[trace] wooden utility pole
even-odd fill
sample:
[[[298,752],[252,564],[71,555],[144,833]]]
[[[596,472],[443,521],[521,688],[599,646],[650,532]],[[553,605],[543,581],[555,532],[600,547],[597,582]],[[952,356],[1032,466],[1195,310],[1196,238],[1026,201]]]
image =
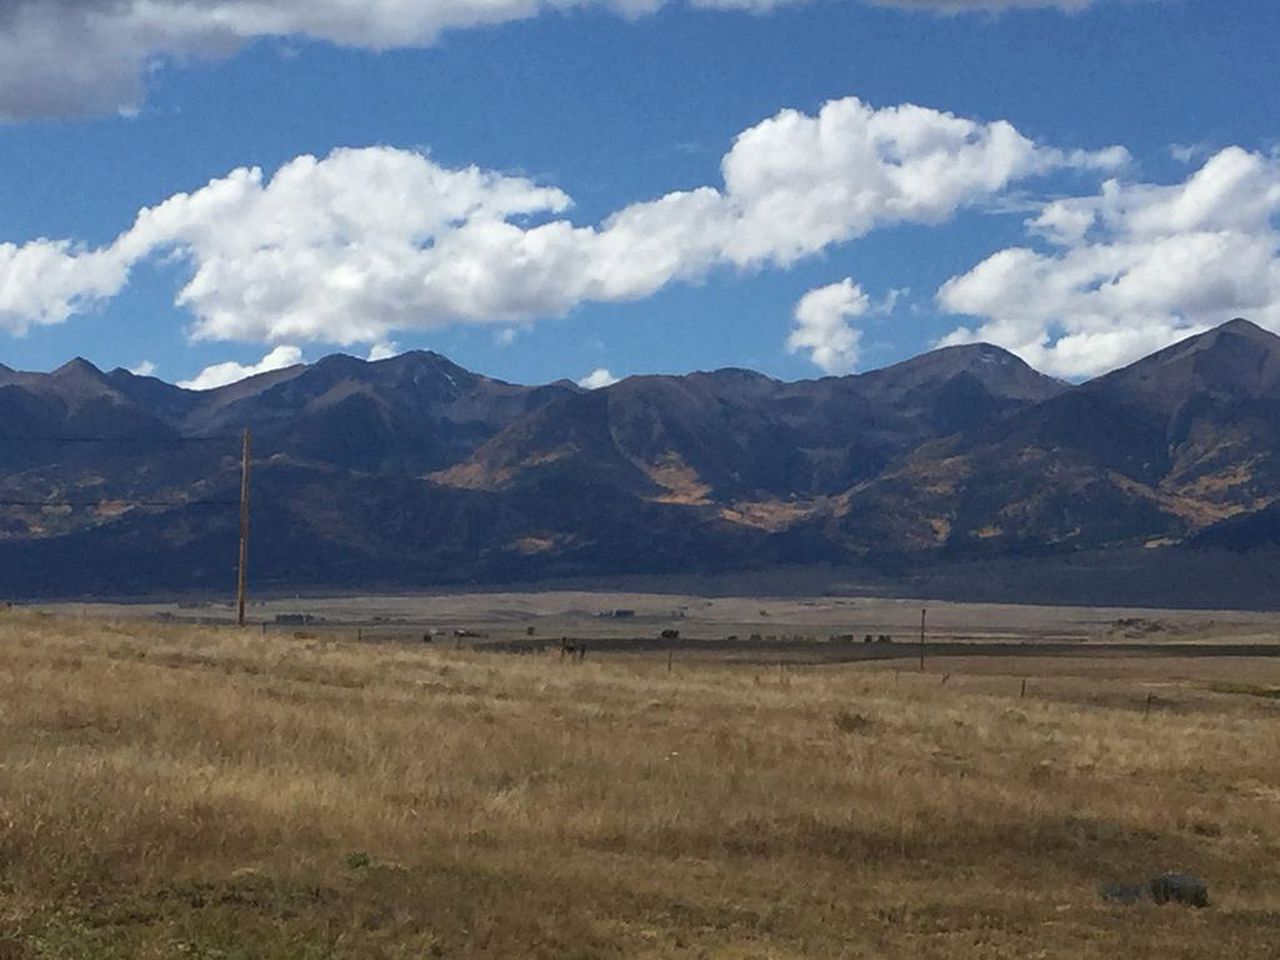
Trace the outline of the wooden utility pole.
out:
[[[925,672],[925,644],[927,608],[921,611],[920,643],[919,650],[920,671]]]
[[[243,432],[242,455],[242,478],[240,504],[240,520],[239,553],[237,592],[237,621],[239,626],[244,627],[246,620],[246,595],[248,548],[250,525],[250,476],[251,454],[251,432],[247,427]]]

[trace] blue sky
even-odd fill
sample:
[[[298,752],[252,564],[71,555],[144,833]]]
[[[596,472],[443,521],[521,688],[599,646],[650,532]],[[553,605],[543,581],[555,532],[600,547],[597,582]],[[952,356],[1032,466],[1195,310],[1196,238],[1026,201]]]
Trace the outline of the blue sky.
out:
[[[758,3],[755,10],[603,3],[548,10],[520,0],[484,7],[372,0],[362,13],[323,15],[336,1],[163,0],[141,12],[90,0],[15,0],[0,12],[0,360],[11,367],[48,370],[78,353],[104,367],[150,365],[161,378],[207,385],[269,362],[429,347],[486,374],[523,382],[745,365],[787,379],[874,368],[946,342],[993,339],[1057,376],[1088,377],[1240,313],[1280,331],[1279,178],[1275,56],[1280,14],[1273,0],[1062,0],[1062,6],[1030,0]]]

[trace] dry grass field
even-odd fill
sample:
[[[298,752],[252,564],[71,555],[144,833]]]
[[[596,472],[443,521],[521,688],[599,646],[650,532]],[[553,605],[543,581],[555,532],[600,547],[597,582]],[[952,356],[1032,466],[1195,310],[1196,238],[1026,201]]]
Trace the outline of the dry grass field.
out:
[[[64,617],[19,610],[0,614],[0,958],[432,958],[950,958],[1277,958],[1280,939],[1280,661],[1247,658],[1135,663],[993,658],[932,664],[923,676],[904,663],[782,668],[634,656],[565,662],[556,653],[516,656],[399,644],[360,644],[318,636]],[[1104,905],[1095,891],[1101,881],[1144,879],[1169,868],[1195,871],[1210,883],[1211,908]]]

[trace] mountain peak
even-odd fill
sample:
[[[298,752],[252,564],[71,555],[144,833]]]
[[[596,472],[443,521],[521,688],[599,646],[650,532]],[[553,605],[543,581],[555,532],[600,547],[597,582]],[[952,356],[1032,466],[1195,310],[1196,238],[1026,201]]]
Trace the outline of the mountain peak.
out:
[[[382,360],[371,362],[392,364],[399,363],[430,363],[457,366],[451,359],[433,350],[410,350]]]
[[[89,361],[78,356],[52,371],[51,376],[60,378],[85,377],[102,378],[104,375],[101,370]]]
[[[313,369],[340,368],[361,368],[369,362],[349,354],[341,353],[332,353],[321,358],[311,365]]]
[[[404,353],[379,363],[381,369],[405,385],[448,393],[465,391],[479,382],[491,379],[475,373],[434,351],[415,350]]]
[[[780,381],[763,373],[746,368],[738,367],[725,367],[696,374],[728,382],[745,382],[760,383],[764,382],[776,384]]]
[[[96,366],[82,357],[77,357],[52,371],[47,378],[47,386],[68,396],[77,396],[83,399],[110,395],[114,396],[119,395],[114,382]]]
[[[1235,319],[1209,330],[1188,338],[1087,384],[1090,391],[1109,391],[1117,389],[1127,392],[1149,409],[1167,412],[1178,408],[1194,395],[1241,398],[1280,397],[1280,338],[1248,320]]]
[[[919,358],[935,368],[948,369],[957,372],[965,371],[979,374],[996,375],[1023,371],[1040,375],[1037,371],[1015,354],[1000,346],[985,341],[942,347],[923,355]]]
[[[1276,339],[1274,335],[1257,324],[1247,319],[1237,317],[1218,326],[1213,332],[1224,332],[1272,340]]]
[[[1182,359],[1211,350],[1244,350],[1254,352],[1280,352],[1280,337],[1246,319],[1235,318],[1199,334],[1191,336],[1134,363],[1131,368],[1146,365],[1175,363]]]
[[[1227,349],[1269,352],[1280,352],[1280,337],[1247,319],[1236,318],[1189,338],[1151,356],[1174,361],[1180,356],[1216,349]]]
[[[905,395],[920,389],[964,378],[978,381],[990,394],[1014,399],[1036,401],[1047,399],[1068,389],[1066,385],[1035,370],[1010,351],[990,343],[981,342],[943,347],[879,370],[869,372],[855,379],[873,389]]]

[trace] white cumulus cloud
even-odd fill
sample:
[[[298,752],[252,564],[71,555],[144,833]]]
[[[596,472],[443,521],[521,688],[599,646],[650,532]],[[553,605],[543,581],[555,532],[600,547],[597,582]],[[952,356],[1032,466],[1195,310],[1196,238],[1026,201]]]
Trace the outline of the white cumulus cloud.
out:
[[[794,311],[795,324],[786,344],[791,353],[807,351],[812,362],[828,374],[847,374],[853,372],[858,362],[861,333],[850,321],[868,313],[872,306],[869,297],[850,277],[839,282],[811,290],[802,297]]]
[[[1045,372],[1068,377],[1090,376],[1131,361],[1178,339],[1240,315],[1280,331],[1280,159],[1231,146],[1214,155],[1180,184],[1159,185],[1108,180],[1098,195],[1048,203],[1028,224],[1029,233],[1047,242],[1047,250],[1028,246],[1000,250],[967,273],[949,280],[938,292],[939,305],[952,312],[980,318],[979,326],[956,329],[944,342],[989,341],[1005,346]]]
[[[10,243],[0,243],[0,328],[18,335],[24,334],[33,326],[61,323],[74,313],[82,313],[119,293],[127,283],[129,260],[114,249],[87,251],[71,242],[39,239],[20,246]]]
[[[610,386],[619,382],[619,378],[613,375],[608,369],[599,368],[577,381],[578,386],[590,390],[595,390]]]
[[[399,346],[394,341],[376,342],[370,349],[366,359],[370,362],[374,362],[389,359],[397,356],[400,352]]]
[[[133,367],[129,368],[129,372],[140,377],[151,377],[157,372],[157,366],[154,362],[147,360],[143,360]]]
[[[301,350],[294,346],[283,345],[275,348],[256,364],[244,365],[231,361],[213,365],[206,368],[190,380],[179,382],[178,386],[190,390],[200,391],[213,389],[264,373],[286,368],[303,362]]]
[[[270,176],[248,167],[144,210],[112,244],[92,251],[63,240],[0,247],[0,328],[19,334],[34,324],[57,323],[120,292],[134,264],[161,253],[187,262],[191,276],[175,300],[192,314],[192,338],[280,343],[380,344],[396,331],[432,329],[455,323],[513,324],[565,313],[581,303],[643,299],[674,281],[697,280],[714,268],[781,267],[891,223],[941,223],[964,207],[996,198],[1016,181],[1057,168],[1095,169],[1125,163],[1125,151],[1067,152],[1036,144],[1004,121],[985,123],[914,105],[877,109],[855,98],[827,102],[815,116],[788,109],[742,132],[722,161],[723,184],[678,192],[623,208],[599,224],[577,225],[565,217],[572,201],[562,190],[517,177],[472,168],[448,169],[419,153],[387,147],[337,150],[325,158],[298,157]]]

